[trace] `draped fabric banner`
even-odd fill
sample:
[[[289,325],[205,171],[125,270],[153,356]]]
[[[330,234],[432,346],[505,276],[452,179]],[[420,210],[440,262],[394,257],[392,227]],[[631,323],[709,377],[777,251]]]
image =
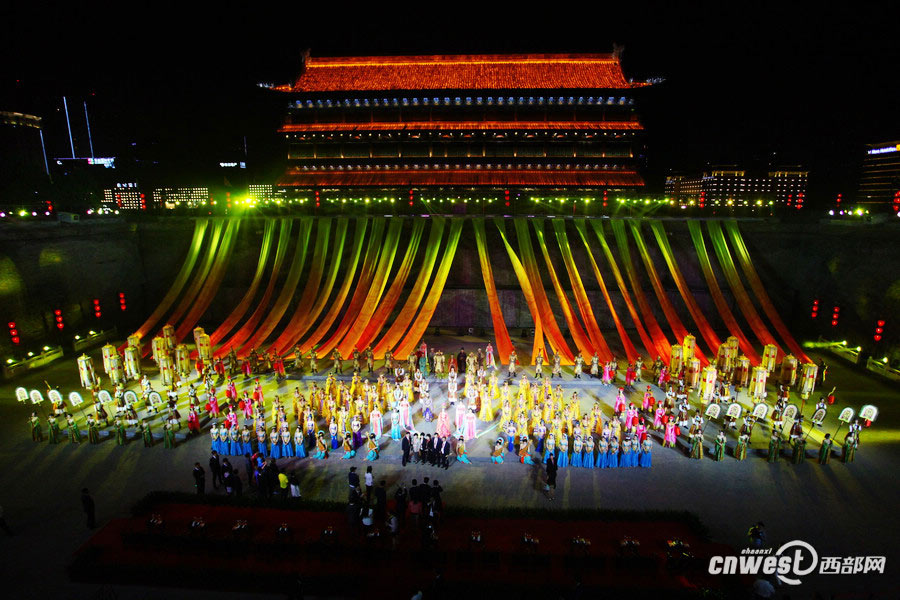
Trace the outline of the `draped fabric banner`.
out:
[[[191,273],[198,259],[209,221],[205,218],[196,220],[193,236],[187,255],[169,290],[151,314],[145,321],[134,333],[142,338],[146,336],[153,329],[179,296]],[[127,343],[118,349],[122,352]]]
[[[320,292],[318,290],[325,265],[325,256],[321,256],[313,265],[308,279],[306,288],[297,306],[294,316],[273,345],[287,352],[292,351],[294,346],[306,333],[321,313],[329,298],[335,282],[342,259],[349,221],[345,218],[338,218],[331,251],[331,265],[325,282]],[[330,219],[327,219],[330,231]]]
[[[180,341],[186,337],[192,330],[212,302],[218,291],[226,271],[230,265],[231,256],[241,222],[240,218],[230,219],[212,269],[200,293],[181,323],[176,325],[176,340]]]
[[[786,345],[796,357],[805,363],[811,362],[809,358],[791,334],[772,303],[753,265],[747,248],[739,231],[736,220],[725,221],[725,227],[728,232],[745,276],[749,282],[756,297],[770,321]]]
[[[501,364],[507,364],[510,355],[513,350],[513,346],[508,333],[503,316],[487,250],[485,227],[483,218],[474,218],[472,221],[475,232],[478,254],[492,319],[495,339],[499,358]]]
[[[743,353],[755,364],[759,364],[759,357],[741,330],[724,297],[715,276],[705,245],[699,222],[688,220],[688,225],[691,237],[697,253],[699,262],[712,297],[720,316],[731,334],[738,338],[740,347]]]
[[[252,334],[268,308],[269,302],[274,290],[289,243],[293,219],[281,219],[279,237],[272,269],[267,286],[255,310],[239,330],[235,333],[214,352],[215,356],[223,356],[233,348],[236,352]]]
[[[264,232],[256,269],[251,284],[241,300],[228,316],[210,336],[211,345],[215,347],[224,337],[230,333],[246,313],[260,286],[270,252],[276,224],[275,219],[266,219],[264,228]]]
[[[604,297],[623,345],[626,355],[628,361],[634,361],[639,355],[628,335],[615,308],[606,286],[598,265],[594,257],[589,243],[584,219],[576,219],[574,223],[577,231],[584,244],[588,258]]]
[[[225,220],[217,219],[214,223],[205,254],[189,286],[171,314],[166,319],[166,323],[177,323],[189,308],[199,292],[208,275],[214,261],[217,251]],[[142,345],[142,356],[147,356],[151,349],[151,341]]]
[[[395,351],[396,357],[405,357],[415,349],[421,340],[433,315],[441,295],[455,255],[464,221],[460,219],[452,220],[447,245],[439,267],[424,303],[406,335]]]
[[[344,279],[330,307],[314,331],[300,345],[301,351],[305,352],[316,346],[332,326],[342,308],[354,280],[362,250],[369,219],[363,218],[356,218],[356,225],[350,259],[344,275]],[[336,276],[340,262],[336,260],[332,265],[332,271],[329,275],[329,280]],[[319,308],[320,312],[329,296],[320,294],[319,299],[324,304]]]
[[[747,292],[742,283],[738,274],[718,221],[707,221],[707,228],[720,264],[734,296],[745,318],[759,341],[764,345],[773,344],[782,352],[780,346],[769,332],[755,308]]]
[[[600,244],[629,313],[644,347],[651,359],[656,355],[665,356],[655,344],[647,332],[639,315],[617,263],[605,238],[601,224],[591,220],[590,224]],[[636,348],[631,348],[637,353]],[[629,361],[634,360],[630,356]]]
[[[337,347],[342,356],[351,356],[354,349],[364,350],[365,346],[358,346],[359,339],[379,305],[390,274],[399,244],[399,239],[403,224],[402,219],[392,219],[381,255],[373,277],[361,306],[357,308],[352,305],[348,312],[352,318],[350,327],[342,336],[341,340]],[[418,240],[422,231],[422,220],[413,224],[413,236]],[[407,254],[403,262],[407,265],[407,273],[411,260]]]
[[[412,322],[428,287],[440,247],[446,220],[442,217],[432,217],[432,227],[426,247],[424,260],[414,284],[403,306],[399,311],[394,321],[375,346],[373,351],[376,358],[381,359],[386,351],[395,347],[403,336]],[[389,313],[385,318],[389,317]]]
[[[281,349],[281,355],[289,352],[289,345],[285,344],[297,324],[308,314],[319,287],[325,264],[325,254],[329,243],[332,219],[328,217],[321,217],[316,219],[317,223],[317,235],[310,266],[303,292],[295,307],[294,312],[276,340],[272,342],[272,347]]]
[[[711,351],[711,357],[716,355],[721,342],[698,305],[682,274],[671,247],[661,221],[650,221],[650,225],[662,254],[666,262],[672,277],[686,306],[701,334]]]
[[[388,238],[383,246],[382,242],[386,223],[384,219],[376,218],[373,225],[362,267],[358,281],[353,285],[354,289],[343,315],[336,328],[328,338],[319,345],[318,351],[323,357],[336,348],[340,340],[353,324],[365,301],[377,273],[380,258],[392,252],[391,245],[395,253],[397,240],[395,233],[395,227],[399,220],[392,220]]]
[[[539,350],[543,356],[547,356],[542,331],[540,314],[528,276],[524,267],[520,261],[514,250],[509,243],[506,236],[503,219],[495,219],[495,223],[500,233],[500,235],[512,264],[515,273],[526,300],[527,305],[532,316],[535,327],[535,336],[533,341],[532,356],[536,356]]]
[[[592,346],[601,360],[608,361],[613,358],[613,354],[610,350],[599,328],[582,280],[575,264],[565,227],[565,219],[552,219],[552,223],[573,291],[577,306]]]
[[[656,319],[645,295],[632,260],[623,222],[618,219],[610,221],[622,261],[633,292],[648,332],[659,355],[667,362],[669,362],[672,344],[666,337]],[[602,231],[602,222],[592,221],[595,231]],[[607,247],[604,240],[603,245]]]
[[[533,289],[538,308],[541,313],[541,326],[555,351],[560,354],[563,364],[574,364],[574,355],[568,345],[557,323],[545,291],[531,242],[527,224],[523,218],[515,218],[513,221],[524,265]]]
[[[206,254],[200,264],[194,278],[177,306],[170,315],[166,318],[167,323],[175,325],[190,308],[203,286],[215,261],[219,247],[221,237],[224,227],[224,219],[216,219],[214,224]]]
[[[543,226],[543,220],[532,219],[532,223],[545,261],[550,278],[573,339],[586,362],[590,362],[594,349],[581,324],[578,320],[562,287],[551,260],[544,237]]]
[[[364,328],[354,343],[363,350],[370,345],[372,341],[378,334],[393,311],[402,293],[416,257],[426,223],[425,219],[414,219],[410,240],[404,259],[395,275],[390,287],[373,314],[364,321]]]
[[[640,255],[644,264],[656,296],[667,320],[676,337],[676,343],[682,343],[688,333],[664,289],[656,269],[654,265],[640,231],[640,225],[632,219],[628,223]],[[695,355],[705,367],[708,361],[698,345],[695,349]],[[718,348],[712,348],[712,356],[716,355]]]
[[[299,233],[297,239],[294,256],[289,270],[281,291],[258,329],[244,345],[241,351],[241,356],[245,356],[253,349],[262,345],[277,326],[282,318],[294,294],[304,267],[312,226],[312,217],[301,217],[300,222]],[[277,347],[274,352],[278,353]]]

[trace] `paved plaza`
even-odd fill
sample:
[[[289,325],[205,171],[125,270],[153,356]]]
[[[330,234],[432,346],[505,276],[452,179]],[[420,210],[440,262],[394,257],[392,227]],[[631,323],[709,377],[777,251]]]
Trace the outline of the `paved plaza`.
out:
[[[510,455],[502,466],[489,463],[489,449],[498,436],[497,423],[478,422],[479,439],[466,445],[473,465],[452,463],[448,470],[418,465],[401,466],[399,444],[382,437],[380,458],[373,464],[376,480],[387,479],[390,495],[398,482],[429,476],[440,480],[445,505],[479,507],[533,507],[556,511],[574,508],[689,510],[699,515],[715,541],[744,548],[749,525],[764,520],[772,547],[797,538],[811,543],[821,556],[887,556],[885,575],[811,577],[803,588],[898,597],[897,507],[900,496],[895,480],[900,448],[900,394],[896,388],[857,371],[834,357],[823,355],[830,366],[824,390],[818,390],[803,409],[808,421],[818,395],[837,385],[836,400],[821,431],[812,432],[807,447],[809,459],[802,465],[791,464],[788,450],[776,464],[766,462],[770,425],[755,429],[747,461],[738,461],[731,455],[737,436],[728,430],[728,452],[723,463],[710,459],[713,442],[722,421],[711,423],[705,430],[707,457],[701,461],[688,459],[683,439],[677,449],[663,448],[658,434],[653,434],[653,468],[560,469],[557,496],[552,502],[542,493],[543,468],[521,465]],[[14,387],[45,389],[45,380],[65,393],[76,389],[78,377],[74,359],[69,358],[1,387],[0,397],[0,454],[5,468],[0,473],[0,503],[16,536],[3,539],[5,582],[21,590],[23,598],[42,597],[65,590],[64,598],[97,598],[98,586],[65,583],[64,569],[73,552],[92,534],[85,528],[78,492],[88,487],[96,501],[99,524],[128,514],[131,505],[150,490],[193,491],[191,468],[198,461],[205,466],[209,456],[209,435],[182,441],[173,450],[164,449],[160,438],[154,448],[145,448],[138,438],[121,448],[110,437],[98,445],[32,443],[27,422],[32,407],[15,402]],[[363,451],[354,460],[341,460],[337,451],[328,460],[282,459],[279,466],[298,475],[303,498],[346,501],[346,472],[351,464],[364,471]],[[827,466],[815,461],[823,433],[836,431],[838,410],[848,405],[857,410],[864,404],[876,404],[881,411],[877,421],[863,432],[855,463],[843,464],[836,455]],[[566,368],[562,384],[568,396],[577,389],[584,414],[599,399],[605,419],[611,417],[616,388],[588,378],[577,381]],[[311,381],[322,381],[331,362],[320,359],[320,374],[277,382],[262,377],[267,403],[276,392],[288,399],[296,384],[305,392]],[[447,354],[485,344],[479,339],[444,337],[425,341]],[[152,589],[115,587],[119,598],[161,597]],[[436,414],[446,399],[446,383],[431,379]],[[433,433],[437,422],[425,423],[416,403],[414,425],[419,432]],[[38,556],[32,550],[36,536],[47,540]],[[198,597],[166,590],[165,598]],[[160,416],[152,427],[157,436],[163,432]],[[238,377],[238,392],[253,384]],[[639,405],[642,394],[635,390],[629,399]],[[744,394],[738,398],[746,408],[752,403]],[[183,393],[180,407],[184,418],[187,400]],[[244,477],[242,458],[233,462]],[[653,391],[658,401],[664,394],[654,384]],[[92,352],[98,369],[101,363],[98,350]],[[690,394],[691,406],[697,406],[696,394]],[[349,361],[345,361],[345,376],[349,380]]]

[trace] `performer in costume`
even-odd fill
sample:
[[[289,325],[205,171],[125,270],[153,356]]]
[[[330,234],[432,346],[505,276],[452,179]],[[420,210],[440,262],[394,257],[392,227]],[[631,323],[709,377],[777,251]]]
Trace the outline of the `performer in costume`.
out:
[[[508,378],[513,379],[516,373],[517,355],[514,349],[509,355]]]
[[[595,467],[594,456],[594,451],[595,445],[593,437],[589,431],[584,437],[583,442],[583,449],[584,447],[582,462],[582,466],[586,468],[592,469]]]
[[[826,434],[824,438],[820,449],[818,458],[819,464],[828,464],[829,462],[833,441],[831,438],[831,434]]]
[[[49,443],[53,444],[57,444],[59,441],[60,433],[58,424],[57,419],[52,413],[48,417],[49,440],[48,438]]]
[[[703,458],[705,453],[703,443],[702,434],[702,430],[694,433],[690,434],[691,442],[691,446],[690,457],[699,460]]]
[[[618,440],[615,436],[611,436],[609,443],[609,448],[607,456],[608,457],[607,466],[609,468],[618,468],[619,464],[619,445]]]
[[[768,456],[767,458],[767,462],[772,463],[777,462],[780,456],[782,441],[781,435],[779,430],[773,429],[772,435],[770,439]]]
[[[621,452],[620,467],[629,467],[633,466],[632,461],[632,451],[631,440],[627,438],[622,440],[621,448]]]
[[[282,458],[294,458],[294,450],[292,442],[292,436],[288,427],[287,423],[284,423],[280,434],[281,440],[281,446]]]
[[[80,443],[82,441],[81,434],[77,425],[74,419],[71,414],[66,414],[67,425],[67,429],[69,436],[70,442],[76,443]]]
[[[795,438],[792,434],[791,444],[793,449],[792,454],[792,464],[800,464],[805,460],[806,456],[805,457],[806,440],[801,435]]]
[[[39,418],[36,412],[32,412],[32,414],[29,420],[32,436],[32,440],[36,442],[43,442],[43,431],[40,423]]]
[[[664,441],[663,446],[666,447],[675,447],[676,443],[676,425],[674,419],[670,419],[666,422],[665,427]]]
[[[398,408],[395,408],[391,414],[391,430],[390,434],[392,439],[399,441],[402,437],[401,425],[400,420],[400,412]]]
[[[471,464],[471,462],[467,456],[464,436],[459,436],[457,442],[456,449],[456,453],[457,461],[466,464]]]
[[[341,459],[351,459],[355,457],[356,453],[355,449],[350,436],[350,432],[346,432],[343,442],[342,447],[344,453]]]
[[[652,443],[649,438],[645,438],[641,443],[641,451],[639,461],[639,466],[643,468],[650,468],[652,465],[652,455],[651,457]]]
[[[312,458],[319,459],[327,459],[327,447],[324,432],[320,430],[317,434],[316,439],[316,452]]]
[[[573,453],[571,459],[571,467],[583,467],[582,451],[583,453],[583,440],[581,434],[577,434],[574,436],[573,447]]]
[[[117,418],[115,421],[116,439],[116,443],[120,446],[124,446],[127,442],[127,436],[125,426],[120,419]]]
[[[494,355],[494,350],[492,344],[488,343],[485,349],[485,367],[491,369],[495,369],[496,365]]]
[[[609,464],[609,437],[601,437],[598,442],[598,450],[596,464],[596,468],[608,468]]]
[[[557,468],[563,468],[569,466],[569,457],[568,453],[569,449],[569,439],[566,432],[562,432],[560,436],[556,454],[557,460]]]
[[[280,437],[279,433],[275,427],[272,428],[269,434],[270,450],[269,457],[277,460],[282,457],[282,450],[280,442]]]
[[[722,461],[725,455],[726,439],[724,431],[720,431],[715,440],[715,446],[714,457],[716,461]]]
[[[528,465],[534,465],[535,463],[531,455],[532,450],[530,441],[526,435],[520,437],[519,458],[520,463]]]
[[[373,461],[378,459],[378,444],[375,435],[370,433],[367,445],[368,452],[364,460],[369,461]]]
[[[88,437],[89,443],[93,444],[97,444],[100,442],[99,429],[97,422],[94,417],[89,415],[87,419],[88,433]]]
[[[467,413],[465,419],[465,432],[464,434],[467,441],[475,439],[477,435],[476,413],[474,408],[470,408]]]
[[[853,432],[848,432],[844,440],[842,456],[842,463],[848,463],[853,462],[855,458],[855,453],[858,446],[858,441],[857,434]]]
[[[498,438],[495,443],[491,456],[491,462],[497,464],[502,464],[503,460],[504,446],[502,438]]]
[[[295,428],[293,436],[294,448],[294,453],[297,458],[306,458],[307,456],[303,431],[299,425]]]
[[[339,427],[335,419],[332,417],[331,421],[329,424],[329,434],[331,442],[331,450],[335,450],[339,448],[341,444],[338,435]]]
[[[445,438],[449,437],[451,433],[450,421],[449,416],[444,406],[442,406],[441,411],[438,416],[436,428],[436,432],[440,437]]]
[[[175,432],[171,424],[167,422],[164,426],[164,448],[170,449],[174,449],[176,444]]]
[[[141,435],[142,433],[143,442],[145,447],[153,447],[154,442],[150,426],[147,422],[142,422],[140,425]]]

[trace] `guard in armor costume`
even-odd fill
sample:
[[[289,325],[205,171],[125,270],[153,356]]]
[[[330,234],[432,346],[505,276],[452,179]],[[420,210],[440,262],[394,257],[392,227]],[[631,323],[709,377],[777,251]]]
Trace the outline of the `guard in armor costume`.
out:
[[[518,358],[514,349],[509,355],[508,378],[512,379],[515,377]]]

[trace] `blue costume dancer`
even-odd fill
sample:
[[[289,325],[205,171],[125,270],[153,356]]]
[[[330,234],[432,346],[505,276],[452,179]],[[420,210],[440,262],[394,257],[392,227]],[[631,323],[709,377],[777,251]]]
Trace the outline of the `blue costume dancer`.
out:
[[[294,436],[294,446],[295,456],[298,458],[305,458],[307,455],[304,442],[304,438],[302,430],[300,426],[295,429]]]
[[[568,436],[564,431],[561,436],[558,450],[557,463],[557,468],[563,468],[569,466],[568,447]]]
[[[608,460],[608,468],[618,468],[619,464],[618,456],[619,454],[619,445],[617,440],[614,436],[610,441],[609,445]]]
[[[643,468],[650,468],[652,465],[651,457],[651,453],[652,443],[648,437],[641,445],[642,452],[641,452],[639,465]]]
[[[583,467],[592,469],[594,466],[594,443],[592,435],[588,434],[585,439],[584,444],[584,448]]]
[[[603,469],[608,468],[609,464],[609,445],[606,439],[601,437],[598,443],[598,450],[596,466]]]
[[[573,451],[570,463],[572,467],[579,467],[579,468],[583,466],[582,456],[583,446],[583,441],[580,435],[575,435],[573,443]]]
[[[292,442],[292,437],[286,425],[285,428],[281,431],[282,449],[282,458],[294,458],[294,450]]]
[[[273,427],[269,435],[270,441],[270,458],[277,459],[281,458],[281,450],[280,437],[276,429]]]

